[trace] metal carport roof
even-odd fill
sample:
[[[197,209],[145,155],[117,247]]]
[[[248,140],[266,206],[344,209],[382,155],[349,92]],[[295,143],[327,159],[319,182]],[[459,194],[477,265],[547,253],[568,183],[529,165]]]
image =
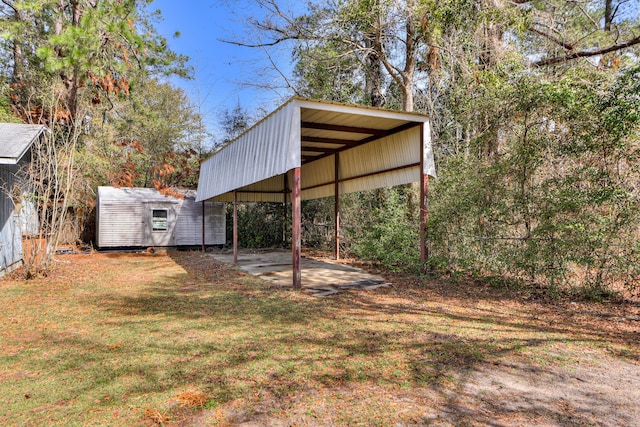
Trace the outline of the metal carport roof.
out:
[[[422,114],[402,112],[294,97],[213,155],[201,165],[196,201],[273,202],[291,201],[293,212],[294,271],[296,267],[296,249],[299,263],[299,244],[296,240],[296,226],[299,234],[299,201],[415,182],[422,182],[424,219],[422,228],[426,227],[426,193],[428,176],[436,176],[428,117]],[[298,287],[294,273],[294,287]]]
[[[302,199],[310,199],[334,195],[335,154],[339,153],[340,161],[339,174],[340,194],[420,181],[421,133],[424,146],[424,173],[435,177],[435,172],[428,117],[419,114],[311,100],[294,97],[275,111],[220,150],[202,164],[198,185],[197,200],[233,201],[233,190],[237,191],[237,197],[239,202],[283,202],[283,194],[289,194],[292,187],[291,172],[285,184],[282,175],[302,166]]]

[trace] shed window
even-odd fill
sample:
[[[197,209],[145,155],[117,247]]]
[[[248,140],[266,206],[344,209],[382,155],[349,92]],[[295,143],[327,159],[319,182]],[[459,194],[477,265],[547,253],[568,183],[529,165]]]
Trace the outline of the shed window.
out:
[[[152,231],[168,231],[168,214],[166,209],[153,209],[152,216]]]

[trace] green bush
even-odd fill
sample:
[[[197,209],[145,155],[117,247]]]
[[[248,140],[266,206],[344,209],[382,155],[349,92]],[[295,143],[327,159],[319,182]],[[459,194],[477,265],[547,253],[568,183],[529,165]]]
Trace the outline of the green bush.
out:
[[[348,252],[362,259],[373,261],[393,269],[406,269],[418,267],[420,254],[419,245],[419,213],[417,188],[410,186],[398,186],[344,196],[344,213],[340,215],[343,220],[343,228]]]
[[[240,248],[262,248],[281,247],[285,244],[283,240],[283,233],[284,209],[282,203],[242,203],[238,205],[238,244]],[[233,204],[227,204],[227,241],[230,246],[233,241]]]
[[[431,194],[430,239],[431,252],[439,264],[451,269],[523,278],[547,285],[551,289],[558,287],[580,287],[594,295],[623,282],[629,289],[638,289],[640,274],[638,242],[640,226],[640,201],[636,184],[640,181],[638,131],[640,120],[640,69],[622,74],[612,81],[568,73],[556,82],[540,81],[531,76],[525,76],[514,82],[514,91],[511,95],[512,115],[502,123],[503,146],[497,156],[489,157],[459,153],[442,160]]]

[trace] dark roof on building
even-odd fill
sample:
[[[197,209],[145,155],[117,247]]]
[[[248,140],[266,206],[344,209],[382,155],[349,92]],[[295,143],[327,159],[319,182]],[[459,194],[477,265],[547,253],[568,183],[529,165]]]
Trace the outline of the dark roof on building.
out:
[[[31,147],[34,141],[47,129],[41,125],[16,124],[10,123],[0,123],[0,164],[16,165]]]

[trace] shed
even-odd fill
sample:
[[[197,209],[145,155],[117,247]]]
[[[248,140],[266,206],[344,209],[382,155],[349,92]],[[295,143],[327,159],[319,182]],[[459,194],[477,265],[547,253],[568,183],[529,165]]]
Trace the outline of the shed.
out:
[[[428,176],[436,176],[428,117],[421,114],[395,111],[293,97],[283,105],[223,148],[202,164],[199,179],[197,200],[234,202],[234,206],[239,202],[290,202],[292,209],[293,288],[301,288],[300,267],[300,200],[331,196],[335,197],[335,256],[339,258],[339,195],[347,193],[415,182],[420,182],[421,198],[420,228],[421,232],[421,260],[426,260],[425,237],[426,233]],[[237,257],[237,233],[234,207],[234,252]]]
[[[20,175],[28,165],[31,159],[31,147],[45,131],[45,126],[35,125],[0,123],[0,256],[0,275],[11,270],[16,267],[21,265],[23,259],[22,232],[31,222],[27,217],[30,213],[35,216],[35,208],[25,202],[15,206],[11,194],[20,179]]]
[[[224,244],[226,240],[226,211],[223,203],[208,202],[196,203],[194,191],[181,191],[183,198],[164,195],[155,189],[143,188],[120,188],[101,186],[98,190],[96,210],[96,226],[97,246],[101,248],[218,245]]]

